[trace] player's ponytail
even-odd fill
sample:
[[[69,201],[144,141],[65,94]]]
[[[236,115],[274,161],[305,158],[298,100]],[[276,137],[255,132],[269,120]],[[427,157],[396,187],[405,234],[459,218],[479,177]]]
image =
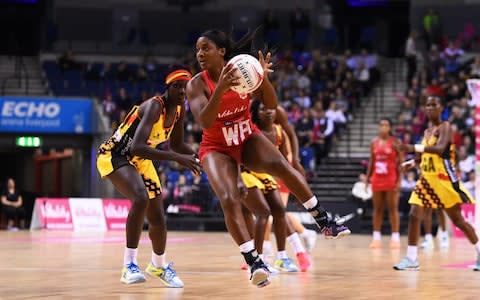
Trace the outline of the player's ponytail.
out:
[[[219,30],[214,29],[206,31],[201,34],[202,37],[206,37],[214,43],[220,48],[225,48],[225,53],[224,60],[227,61],[233,57],[240,54],[248,54],[252,55],[256,57],[257,56],[256,52],[254,48],[254,40],[260,27],[257,27],[255,30],[251,31],[250,30],[242,37],[237,41],[234,41],[231,36],[231,35]]]
[[[230,50],[231,51],[226,53],[225,57],[226,61],[233,57],[240,54],[248,54],[252,55],[256,57],[257,56],[256,52],[254,48],[254,40],[259,29],[259,27],[258,26],[255,30],[251,31],[250,30],[241,38],[237,41],[232,41],[232,45]]]

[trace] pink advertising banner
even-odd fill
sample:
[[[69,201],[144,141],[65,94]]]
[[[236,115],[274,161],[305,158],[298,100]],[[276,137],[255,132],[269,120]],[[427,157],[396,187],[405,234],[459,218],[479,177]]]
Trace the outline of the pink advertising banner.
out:
[[[32,220],[30,228],[32,230],[40,229],[55,230],[94,231],[124,230],[127,217],[132,203],[127,199],[112,199],[90,198],[37,198],[34,205]]]
[[[38,207],[39,213],[39,218],[43,228],[48,229],[52,229],[69,230],[73,229],[72,215],[68,198],[58,198],[54,199],[46,198],[38,198],[35,203],[35,207]]]
[[[104,199],[102,200],[107,229],[108,230],[124,230],[125,228],[126,220],[131,206],[131,202],[127,199]]]

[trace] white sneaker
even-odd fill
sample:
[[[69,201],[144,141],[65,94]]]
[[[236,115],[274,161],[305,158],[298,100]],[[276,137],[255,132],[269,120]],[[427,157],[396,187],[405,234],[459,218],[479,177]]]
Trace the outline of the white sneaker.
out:
[[[449,239],[448,235],[446,236],[444,236],[439,239],[440,247],[440,248],[445,249],[449,248]]]
[[[315,247],[317,239],[317,232],[313,230],[307,229],[305,229],[305,230],[301,235],[303,242],[304,240],[305,247],[308,253],[310,253]]]
[[[435,248],[433,240],[425,240],[420,244],[420,248],[426,250],[433,250]]]
[[[177,276],[176,272],[173,268],[173,263],[168,264],[168,266],[164,268],[158,268],[153,265],[153,263],[149,263],[145,271],[148,274],[153,277],[160,279],[163,284],[168,287],[175,288],[183,288],[184,284],[182,280]]]
[[[138,266],[132,262],[132,263],[123,267],[120,281],[126,284],[130,284],[137,283],[145,282],[146,280],[145,276],[143,275]]]

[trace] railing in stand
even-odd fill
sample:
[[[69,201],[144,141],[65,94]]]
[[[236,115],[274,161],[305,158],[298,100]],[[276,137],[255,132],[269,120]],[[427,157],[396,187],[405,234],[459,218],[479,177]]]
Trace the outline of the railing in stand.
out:
[[[5,78],[2,82],[1,91],[1,95],[5,95],[6,88],[7,84],[10,80],[17,80],[18,82],[18,88],[22,88],[22,81],[24,81],[25,85],[25,95],[29,95],[29,76],[26,65],[23,59],[23,57],[19,56],[17,56],[13,59],[15,59],[14,66],[14,74],[10,77]]]

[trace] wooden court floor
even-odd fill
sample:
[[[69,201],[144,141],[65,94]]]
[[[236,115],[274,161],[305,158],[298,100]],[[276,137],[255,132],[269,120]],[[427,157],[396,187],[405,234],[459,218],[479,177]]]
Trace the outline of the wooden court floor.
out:
[[[318,240],[317,247],[312,253],[314,265],[310,272],[285,274],[272,277],[272,284],[262,289],[256,288],[248,282],[248,272],[239,270],[242,259],[237,248],[227,233],[169,232],[167,254],[169,259],[174,261],[177,272],[186,285],[184,289],[171,289],[163,287],[156,279],[148,278],[146,283],[127,286],[119,282],[120,270],[123,258],[123,232],[101,234],[46,231],[28,232],[10,232],[0,231],[0,299],[197,299],[373,299],[480,299],[480,272],[474,272],[468,267],[474,260],[474,249],[464,240],[452,240],[449,250],[420,251],[421,271],[393,271],[392,266],[405,254],[405,249],[392,251],[388,247],[388,240],[384,238],[385,249],[373,251],[367,248],[371,237],[356,235],[337,241]],[[150,246],[145,232],[140,245],[139,261],[143,269],[150,258]]]

